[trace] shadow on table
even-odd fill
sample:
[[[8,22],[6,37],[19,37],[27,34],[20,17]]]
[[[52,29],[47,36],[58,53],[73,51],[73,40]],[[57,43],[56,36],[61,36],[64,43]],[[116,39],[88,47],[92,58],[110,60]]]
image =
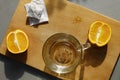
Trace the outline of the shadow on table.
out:
[[[5,70],[4,74],[5,72],[6,79],[11,80],[24,80],[22,79],[29,80],[36,80],[34,79],[43,80],[59,80],[59,79],[55,77],[41,71],[33,68],[24,64],[21,63],[9,58],[4,56],[0,54],[0,61],[4,63],[4,68]],[[24,74],[27,73],[27,75]]]
[[[107,52],[107,45],[106,45],[102,47],[98,47],[95,45],[91,45],[91,47],[85,51],[83,58],[84,57],[82,60],[81,65],[80,76],[80,80],[85,80],[83,79],[84,77],[85,67],[88,66],[92,66],[93,68],[96,67],[100,66],[104,60],[106,56]]]
[[[49,16],[51,16],[56,8],[58,10],[60,11],[65,8],[67,4],[66,3],[64,0],[48,0],[48,3],[46,5],[47,11]]]
[[[12,62],[5,62],[7,61],[4,62],[5,74],[7,79],[12,80],[17,80],[24,74],[24,70],[22,69],[21,68],[19,64],[18,63],[16,64],[17,63],[10,61]],[[20,61],[24,63],[26,63],[27,55],[27,51],[26,51],[23,53],[17,54],[13,54],[7,50],[6,49],[6,54],[5,55],[11,58],[16,61]]]

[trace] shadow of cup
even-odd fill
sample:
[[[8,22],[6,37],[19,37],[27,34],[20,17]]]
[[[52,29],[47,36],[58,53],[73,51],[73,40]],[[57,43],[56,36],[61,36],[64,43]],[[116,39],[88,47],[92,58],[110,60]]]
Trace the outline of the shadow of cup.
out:
[[[91,47],[85,51],[84,57],[85,63],[84,61],[85,66],[90,66],[91,64],[92,67],[96,67],[100,65],[101,65],[104,60],[106,56],[107,50],[107,45],[106,45],[102,47],[98,47],[95,45],[91,45]]]
[[[102,47],[97,47],[96,45],[92,45],[91,43],[91,47],[85,50],[85,51],[82,56],[83,56],[83,57],[80,64],[81,67],[79,76],[79,80],[84,80],[84,74],[86,65],[87,66],[92,66],[93,68],[96,67],[100,66],[104,60],[106,56],[107,50],[107,45],[106,45]]]

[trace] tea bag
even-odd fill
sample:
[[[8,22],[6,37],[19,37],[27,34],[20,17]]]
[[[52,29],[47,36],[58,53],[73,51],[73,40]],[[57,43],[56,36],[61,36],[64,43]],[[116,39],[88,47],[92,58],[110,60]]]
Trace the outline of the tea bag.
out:
[[[46,22],[48,21],[48,17],[45,5],[44,6],[44,1],[42,0],[33,0],[29,3],[25,4],[25,6],[27,14],[26,16],[28,17],[29,21],[29,22],[31,26],[34,25],[41,23]]]

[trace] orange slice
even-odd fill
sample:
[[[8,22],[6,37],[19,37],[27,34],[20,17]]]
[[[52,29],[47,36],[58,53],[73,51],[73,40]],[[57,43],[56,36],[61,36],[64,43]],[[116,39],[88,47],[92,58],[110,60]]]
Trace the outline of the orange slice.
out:
[[[24,52],[28,49],[29,42],[27,34],[23,31],[18,29],[19,30],[12,31],[7,34],[7,40],[6,38],[7,45],[7,49],[12,53],[16,54]]]
[[[89,34],[89,41],[94,44],[95,44],[100,47],[101,46],[103,46],[107,44],[111,37],[111,28],[108,24],[101,21],[96,21],[92,23],[90,27]]]

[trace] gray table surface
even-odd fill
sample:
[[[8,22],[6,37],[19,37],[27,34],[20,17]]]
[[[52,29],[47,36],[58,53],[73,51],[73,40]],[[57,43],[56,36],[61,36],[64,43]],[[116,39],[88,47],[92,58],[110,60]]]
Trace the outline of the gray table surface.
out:
[[[0,80],[57,80],[57,78],[55,78],[47,74],[43,73],[40,71],[30,67],[23,64],[21,64],[10,59],[5,57],[5,56],[0,55]],[[119,21],[120,21],[120,0],[68,0],[70,1],[83,6],[93,10],[102,14],[106,16],[110,17]],[[13,14],[15,10],[19,0],[0,0],[0,43],[1,43],[3,36],[4,36],[11,19]],[[120,57],[119,57],[115,67],[111,76],[110,80],[120,80]]]

